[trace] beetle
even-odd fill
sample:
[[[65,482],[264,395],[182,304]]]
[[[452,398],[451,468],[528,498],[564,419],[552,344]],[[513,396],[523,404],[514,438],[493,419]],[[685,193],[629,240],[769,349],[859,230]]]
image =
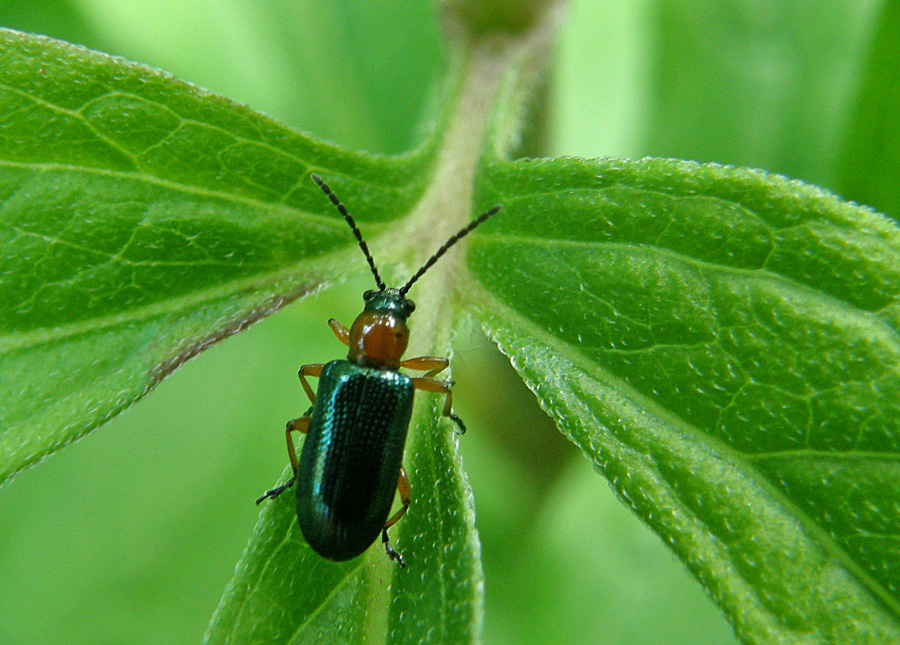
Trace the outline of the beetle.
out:
[[[387,288],[352,216],[321,177],[312,173],[311,177],[349,224],[379,288],[363,293],[364,308],[349,329],[333,318],[327,322],[338,340],[349,347],[348,358],[301,366],[298,378],[312,405],[303,416],[287,422],[285,433],[289,458],[294,474],[286,483],[266,492],[255,503],[277,497],[296,483],[296,510],[302,533],[313,550],[326,559],[343,562],[364,553],[380,536],[389,559],[405,566],[402,556],[390,546],[387,530],[405,514],[411,502],[409,479],[401,463],[416,389],[446,395],[442,414],[457,424],[460,434],[465,433],[465,425],[452,409],[451,383],[433,378],[450,365],[447,358],[424,356],[401,360],[410,336],[406,322],[416,306],[406,295],[414,283],[457,242],[501,209],[498,205],[486,211],[449,238],[401,288]],[[299,459],[296,454],[292,434],[298,432],[306,436]],[[389,518],[396,489],[400,497],[401,508]],[[424,372],[422,376],[412,377],[400,372],[400,368]],[[315,394],[308,381],[309,376],[320,380]]]

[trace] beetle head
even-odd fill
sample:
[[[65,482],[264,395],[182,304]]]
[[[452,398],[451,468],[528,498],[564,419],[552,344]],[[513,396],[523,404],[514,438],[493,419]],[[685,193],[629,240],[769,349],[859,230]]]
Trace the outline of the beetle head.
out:
[[[384,290],[368,290],[362,295],[365,303],[364,311],[382,314],[390,314],[396,316],[404,321],[412,314],[415,309],[415,303],[400,293],[399,289],[393,288],[389,288]]]

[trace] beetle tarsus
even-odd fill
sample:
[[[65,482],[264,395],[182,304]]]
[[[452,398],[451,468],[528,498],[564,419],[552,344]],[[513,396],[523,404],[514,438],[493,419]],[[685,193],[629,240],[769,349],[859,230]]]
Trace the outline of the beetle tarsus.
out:
[[[466,433],[466,427],[463,421],[456,414],[451,412],[448,416],[452,421],[456,423],[458,427],[457,431],[456,431],[458,435],[462,435]]]
[[[390,546],[387,529],[383,529],[382,534],[382,540],[386,553],[391,561],[398,562],[400,567],[403,568],[406,566],[401,554],[395,550]]]
[[[295,483],[296,479],[296,475],[294,475],[285,484],[269,490],[264,493],[264,495],[258,498],[255,503],[258,505],[266,499],[272,499],[276,498]]]

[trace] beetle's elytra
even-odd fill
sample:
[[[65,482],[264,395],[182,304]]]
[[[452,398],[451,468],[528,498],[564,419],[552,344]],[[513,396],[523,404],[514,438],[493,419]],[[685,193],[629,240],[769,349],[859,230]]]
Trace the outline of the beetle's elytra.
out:
[[[445,394],[443,413],[465,431],[464,423],[453,413],[450,383],[433,378],[450,364],[447,358],[424,356],[402,360],[409,334],[406,322],[416,305],[405,296],[413,284],[452,246],[500,209],[499,205],[488,210],[448,239],[402,288],[388,288],[381,279],[361,233],[345,207],[319,176],[311,176],[347,221],[366,258],[378,289],[364,292],[364,309],[349,329],[334,319],[327,322],[338,339],[349,347],[347,359],[301,366],[299,373],[301,384],[312,405],[305,415],[286,423],[287,448],[294,475],[287,483],[266,492],[257,502],[276,497],[296,483],[296,508],[301,531],[313,550],[323,557],[335,561],[349,560],[365,552],[380,535],[389,558],[405,566],[402,556],[390,546],[387,530],[403,516],[410,504],[410,487],[402,462],[415,389]],[[292,438],[293,431],[307,434],[299,460],[296,454]],[[389,518],[395,489],[400,493],[401,508]],[[318,391],[314,393],[306,377],[320,378]],[[425,373],[414,378],[400,372],[400,367]]]

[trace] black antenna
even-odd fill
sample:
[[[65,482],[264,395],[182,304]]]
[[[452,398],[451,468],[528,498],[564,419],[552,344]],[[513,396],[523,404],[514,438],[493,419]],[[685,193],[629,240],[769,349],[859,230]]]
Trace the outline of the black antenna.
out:
[[[452,246],[482,223],[501,209],[501,205],[496,205],[479,216],[448,239],[412,277],[399,291],[400,296],[404,296],[415,282],[449,250]]]
[[[375,279],[377,285],[380,291],[386,290],[386,286],[380,277],[366,243],[363,239],[361,234],[354,220],[345,207],[322,178],[315,174],[311,174],[311,177],[328,197],[345,219],[348,224],[351,228],[367,260]]]

